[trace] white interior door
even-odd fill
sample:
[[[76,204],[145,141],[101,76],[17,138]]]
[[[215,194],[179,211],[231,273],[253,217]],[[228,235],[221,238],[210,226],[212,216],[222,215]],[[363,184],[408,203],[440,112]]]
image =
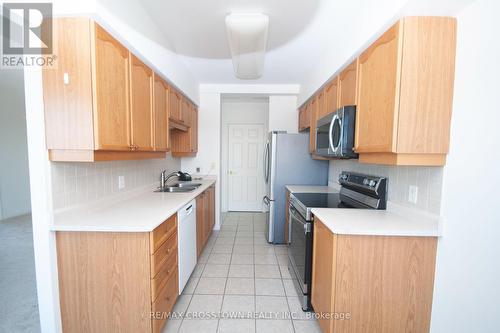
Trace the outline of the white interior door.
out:
[[[228,127],[228,150],[228,211],[261,211],[262,207],[262,198],[264,194],[263,156],[264,140],[264,124],[230,124]]]

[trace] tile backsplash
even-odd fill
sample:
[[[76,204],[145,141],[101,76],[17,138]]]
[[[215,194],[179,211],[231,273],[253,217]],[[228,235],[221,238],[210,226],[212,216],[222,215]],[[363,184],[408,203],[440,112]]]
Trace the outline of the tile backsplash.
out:
[[[341,171],[352,171],[366,174],[386,177],[389,179],[388,186],[389,191],[388,196],[388,200],[397,204],[429,212],[435,214],[440,214],[443,171],[443,167],[386,166],[366,164],[361,164],[354,160],[333,160],[329,162],[329,183],[338,183],[338,177]],[[410,186],[418,186],[417,204],[408,201],[409,190]]]
[[[158,182],[161,171],[165,169],[170,172],[180,170],[181,164],[180,159],[171,157],[169,154],[166,159],[158,159],[134,161],[120,161],[85,163],[69,163],[55,162],[51,163],[53,205],[55,210],[92,202],[122,192],[130,191],[142,186]],[[118,180],[119,176],[124,176],[125,184],[124,188],[119,189]]]

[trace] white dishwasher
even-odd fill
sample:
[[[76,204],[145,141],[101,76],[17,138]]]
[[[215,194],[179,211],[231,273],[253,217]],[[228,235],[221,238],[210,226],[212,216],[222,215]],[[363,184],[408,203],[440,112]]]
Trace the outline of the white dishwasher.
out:
[[[179,281],[179,294],[181,294],[197,263],[196,240],[196,201],[194,199],[178,211],[178,259]]]

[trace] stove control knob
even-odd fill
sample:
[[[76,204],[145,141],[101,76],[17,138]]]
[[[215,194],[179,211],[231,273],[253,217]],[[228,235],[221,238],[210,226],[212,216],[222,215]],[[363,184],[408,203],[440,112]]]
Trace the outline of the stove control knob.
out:
[[[368,184],[369,186],[369,180],[365,178],[364,180],[363,178],[363,185],[367,186]]]
[[[369,182],[369,186],[372,187],[376,187],[374,186],[378,183],[374,180],[370,180]]]

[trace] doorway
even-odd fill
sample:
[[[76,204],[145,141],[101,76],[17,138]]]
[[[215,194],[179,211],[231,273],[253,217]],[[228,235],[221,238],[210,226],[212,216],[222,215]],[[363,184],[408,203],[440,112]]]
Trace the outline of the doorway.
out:
[[[269,98],[265,97],[253,96],[229,96],[223,96],[221,103],[222,109],[222,118],[221,135],[222,139],[221,160],[222,173],[221,186],[222,211],[262,212],[262,199],[265,194],[265,187],[263,167],[263,159],[265,139],[267,134],[268,126]]]
[[[0,113],[0,280],[0,297],[2,301],[0,305],[0,332],[40,332],[40,327],[35,272],[35,268],[31,211],[26,115],[24,81],[24,74],[22,69],[0,69],[0,102],[2,106]]]
[[[262,183],[263,175],[263,157],[264,133],[265,131],[264,124],[229,124],[228,127],[228,198],[228,211],[257,211],[261,209],[261,203],[263,195]]]

